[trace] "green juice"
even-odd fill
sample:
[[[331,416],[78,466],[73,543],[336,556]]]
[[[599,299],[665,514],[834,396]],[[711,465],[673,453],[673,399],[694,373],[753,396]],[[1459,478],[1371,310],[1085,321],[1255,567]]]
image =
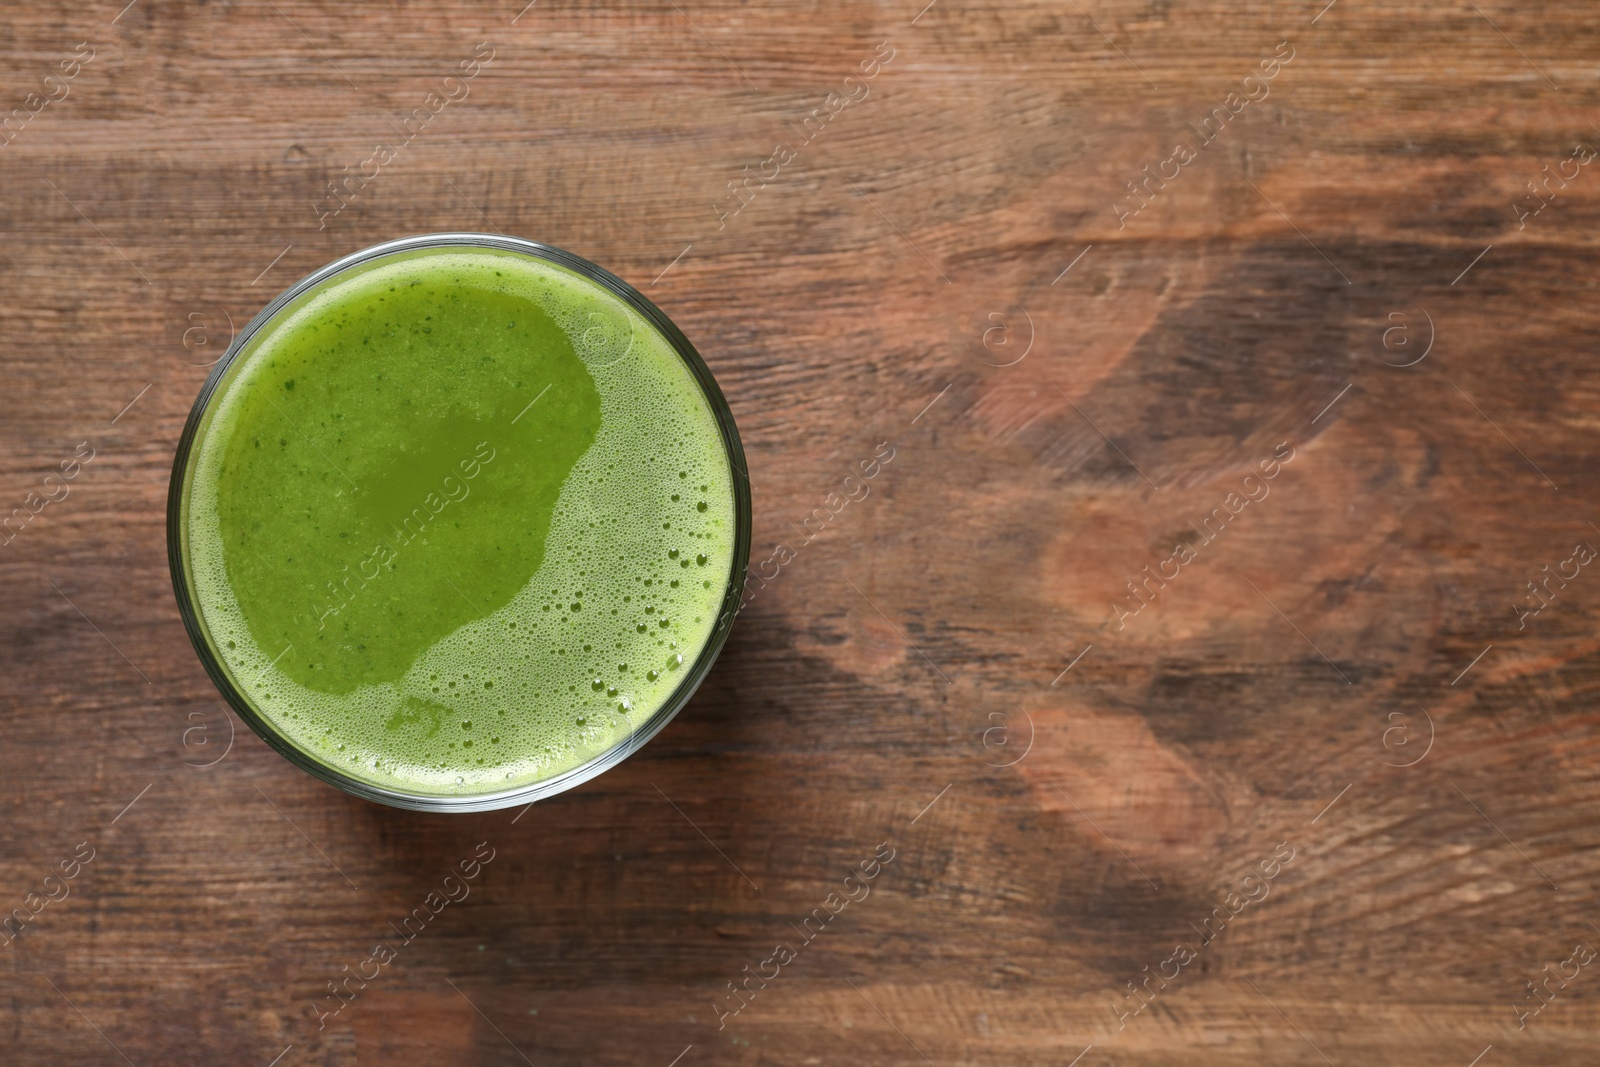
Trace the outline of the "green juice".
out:
[[[192,597],[214,654],[249,705],[293,746],[346,775],[386,790],[429,795],[478,794],[534,783],[578,766],[629,737],[667,702],[713,633],[730,583],[736,541],[735,494],[727,447],[706,393],[670,341],[631,305],[565,266],[502,249],[447,245],[382,256],[309,289],[250,339],[221,380],[196,431],[181,513]]]

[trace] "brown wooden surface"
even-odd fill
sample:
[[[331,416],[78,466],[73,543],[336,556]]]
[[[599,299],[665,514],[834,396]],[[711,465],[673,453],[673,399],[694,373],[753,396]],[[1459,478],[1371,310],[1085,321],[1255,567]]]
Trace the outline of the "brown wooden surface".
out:
[[[84,441],[96,458],[0,552],[0,910],[20,909],[82,841],[95,856],[0,954],[3,1064],[1025,1064],[1594,1064],[1600,965],[1582,969],[1520,1030],[1515,1007],[1581,943],[1598,947],[1600,577],[1585,569],[1520,629],[1513,604],[1596,530],[1596,245],[1600,172],[1587,167],[1521,228],[1512,203],[1600,133],[1600,26],[1589,3],[1221,2],[759,4],[401,3],[97,1],[0,12],[0,110],[19,107],[80,41],[95,55],[0,151],[0,513],[18,507]],[[785,543],[796,556],[752,602],[702,693],[642,754],[596,781],[528,811],[457,817],[409,815],[352,799],[298,772],[227,715],[186,640],[168,581],[163,517],[171,455],[189,406],[230,331],[301,274],[365,245],[414,232],[491,228],[569,248],[631,279],[693,338],[729,395],[750,458],[757,562]],[[319,1028],[315,1002],[484,840],[496,857],[341,1013]],[[714,1006],[884,841],[896,851],[870,888],[719,1031]],[[312,206],[483,42],[494,60],[325,228]],[[1111,607],[1282,441],[1295,458],[1122,629]],[[1154,168],[1284,40],[1294,59],[1136,216],[1125,183]],[[1295,859],[1206,946],[1196,929],[1281,842]],[[885,41],[895,58],[807,145],[794,128]],[[808,544],[797,528],[885,441],[895,459]],[[720,230],[715,206],[781,142],[796,156]],[[1195,956],[1137,1017],[1126,984],[1165,967],[1180,943]]]

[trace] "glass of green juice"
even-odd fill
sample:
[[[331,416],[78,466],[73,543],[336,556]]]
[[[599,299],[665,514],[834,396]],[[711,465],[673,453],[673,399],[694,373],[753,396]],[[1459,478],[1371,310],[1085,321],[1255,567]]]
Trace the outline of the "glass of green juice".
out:
[[[703,360],[663,312],[616,276],[573,254],[529,240],[449,232],[396,240],[355,253],[309,275],[271,302],[239,334],[205,381],[178,444],[168,502],[169,556],[177,603],[199,658],[227,701],[266,743],[312,775],[366,799],[420,811],[475,811],[523,804],[578,785],[637,751],[687,703],[725,643],[740,601],[751,536],[751,500],[741,443],[727,403]]]

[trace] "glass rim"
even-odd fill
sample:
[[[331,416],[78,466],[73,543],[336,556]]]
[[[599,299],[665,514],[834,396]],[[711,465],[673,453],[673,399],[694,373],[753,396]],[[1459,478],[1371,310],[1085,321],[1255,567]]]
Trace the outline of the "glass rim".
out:
[[[524,239],[473,232],[439,232],[391,240],[353,252],[304,276],[263,307],[237,335],[210,371],[195,400],[177,444],[169,487],[166,525],[169,567],[180,616],[202,665],[226,702],[267,745],[305,772],[349,794],[397,808],[429,812],[479,812],[527,804],[572,789],[627,759],[660,732],[692,698],[727,642],[742,596],[752,538],[752,505],[744,451],[730,408],[711,371],[690,341],[665,313],[635,288],[602,267],[563,249]],[[457,795],[408,792],[378,785],[349,775],[294,744],[246,699],[215,652],[188,577],[188,534],[184,523],[191,455],[195,450],[199,429],[225,376],[252,340],[290,304],[314,288],[351,269],[390,255],[422,249],[465,246],[497,249],[531,256],[569,269],[606,290],[644,317],[667,341],[689,369],[711,409],[724,446],[734,498],[734,545],[732,565],[716,622],[682,680],[650,718],[624,738],[575,767],[539,781],[490,792]]]

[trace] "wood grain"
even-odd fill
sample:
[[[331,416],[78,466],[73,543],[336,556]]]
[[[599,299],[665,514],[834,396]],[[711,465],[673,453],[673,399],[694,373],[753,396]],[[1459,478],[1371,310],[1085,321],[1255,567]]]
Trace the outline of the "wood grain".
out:
[[[1595,246],[1600,177],[1586,169],[1528,192],[1600,135],[1600,27],[1588,5],[1141,2],[620,4],[95,1],[0,11],[0,113],[16,107],[0,157],[0,515],[21,507],[84,442],[95,458],[0,549],[0,909],[32,917],[3,947],[4,1064],[831,1064],[1593,1064],[1597,971],[1527,990],[1600,935],[1596,850],[1600,843],[1600,579],[1584,568],[1519,623],[1516,606],[1581,543],[1598,545]],[[494,229],[571,249],[629,278],[674,317],[713,367],[741,425],[754,488],[757,562],[785,544],[795,556],[750,604],[709,683],[661,737],[616,771],[524,813],[426,817],[357,802],[298,772],[228,717],[187,644],[166,573],[164,506],[172,452],[191,401],[231,332],[296,277],[369,243],[444,229]],[[485,41],[494,59],[335,216],[319,221],[317,204]],[[329,994],[482,841],[496,858],[335,1016]],[[883,841],[896,857],[808,944],[797,929]],[[895,450],[870,490],[810,535],[803,522],[883,443]],[[782,944],[797,954],[734,1015],[731,990]],[[730,218],[729,182],[758,171],[781,144],[794,156]],[[1258,100],[1228,108],[1282,41],[1293,52]],[[866,91],[808,137],[804,120],[853,83]],[[94,54],[68,81],[46,82],[82,41]],[[1203,147],[1192,126],[1221,105],[1230,121]],[[1196,158],[1134,193],[1184,141]],[[844,81],[886,43],[894,56],[863,82]],[[1258,465],[1283,443],[1294,455],[1267,481]],[[95,857],[60,882],[81,842]]]

